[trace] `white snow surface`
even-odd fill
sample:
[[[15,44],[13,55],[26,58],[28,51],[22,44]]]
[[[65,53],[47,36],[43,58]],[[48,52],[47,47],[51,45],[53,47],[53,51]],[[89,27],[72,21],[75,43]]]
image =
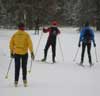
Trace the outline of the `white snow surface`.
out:
[[[77,32],[76,28],[68,27],[64,28],[60,28],[61,33],[58,37],[57,41],[56,54],[56,63],[54,64],[42,63],[35,61],[37,60],[41,60],[43,57],[44,53],[44,49],[45,45],[48,35],[48,33],[46,34],[43,33],[42,36],[41,36],[42,30],[41,30],[39,35],[34,35],[34,30],[28,31],[30,30],[26,30],[31,36],[33,43],[34,51],[36,55],[35,60],[33,63],[31,73],[29,74],[30,73],[27,74],[28,82],[28,87],[25,87],[23,86],[22,75],[21,69],[20,72],[19,83],[17,88],[14,87],[14,59],[13,61],[8,75],[8,79],[5,79],[5,76],[7,72],[10,60],[9,42],[11,37],[15,32],[17,30],[0,29],[0,76],[0,96],[100,96],[100,61],[99,63],[100,55],[100,32],[95,32],[96,48],[98,58],[98,62],[96,62],[95,49],[92,44],[91,52],[92,56],[92,60],[94,64],[94,66],[90,68],[89,65],[88,61],[87,50],[86,49],[84,61],[85,68],[78,66],[78,64],[76,64],[80,62],[81,50],[81,48],[80,47],[75,61],[74,63],[73,60],[77,51],[78,48],[79,32]],[[52,54],[51,47],[48,52],[47,62],[52,62]],[[29,70],[31,62],[30,53],[29,55],[28,63],[27,68],[28,66],[27,70]],[[63,55],[62,57],[62,53],[63,51]],[[64,56],[64,60],[63,62],[63,58]],[[40,38],[40,36],[41,37],[41,41]],[[39,42],[40,39],[40,43]]]

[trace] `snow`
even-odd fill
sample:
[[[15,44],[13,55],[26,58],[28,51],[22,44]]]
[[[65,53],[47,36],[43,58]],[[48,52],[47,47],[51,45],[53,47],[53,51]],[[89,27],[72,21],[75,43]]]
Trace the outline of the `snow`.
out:
[[[1,43],[0,50],[0,76],[0,92],[2,95],[3,96],[100,96],[100,90],[99,92],[100,86],[100,66],[99,62],[96,62],[95,49],[92,45],[92,47],[91,51],[92,55],[92,59],[94,63],[94,66],[90,68],[88,62],[88,57],[86,52],[84,62],[85,68],[81,67],[76,64],[80,62],[81,48],[79,48],[78,54],[76,58],[75,62],[73,62],[74,57],[76,52],[78,48],[77,46],[78,44],[79,34],[75,28],[68,27],[65,28],[60,28],[61,32],[62,32],[57,40],[57,51],[56,49],[57,54],[56,59],[57,63],[53,64],[49,64],[41,63],[34,61],[32,66],[32,70],[30,74],[28,72],[28,87],[25,88],[23,85],[22,78],[22,74],[20,70],[20,75],[19,84],[17,88],[14,87],[14,60],[12,63],[11,68],[8,75],[8,79],[5,79],[5,76],[8,69],[9,61],[10,63],[9,43],[10,37],[14,34],[16,30],[12,30],[2,29],[0,31],[0,45]],[[44,49],[48,34],[43,34],[45,33],[38,35],[34,35],[34,30],[28,31],[30,30],[26,30],[31,36],[33,43],[34,47],[34,51],[36,55],[36,56],[35,60],[42,59],[43,57]],[[96,48],[98,59],[99,61],[100,55],[100,50],[99,52],[100,47],[99,43],[100,39],[100,34],[99,32],[95,32],[95,37],[97,46]],[[48,56],[47,61],[50,62],[51,62],[51,58],[52,54],[51,51],[51,47],[48,52]],[[29,70],[31,62],[30,56],[29,54],[28,65],[28,70]],[[61,49],[62,47],[63,55],[63,56],[62,57]],[[63,57],[64,55],[64,60],[63,62]],[[41,36],[41,40],[40,38]],[[59,41],[60,39],[60,43]],[[37,47],[38,45],[38,49]]]

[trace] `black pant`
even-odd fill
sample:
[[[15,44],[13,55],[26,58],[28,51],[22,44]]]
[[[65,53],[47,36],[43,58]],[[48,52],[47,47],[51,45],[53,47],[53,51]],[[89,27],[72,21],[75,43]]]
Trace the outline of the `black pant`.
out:
[[[56,51],[56,41],[52,42],[51,42],[48,40],[45,47],[44,52],[44,56],[45,60],[47,57],[47,53],[50,46],[51,44],[52,50],[52,61],[54,62],[55,61]]]
[[[20,68],[20,64],[22,64],[22,68],[23,80],[27,80],[27,63],[28,57],[28,53],[24,55],[15,54],[15,81],[18,81],[19,79]]]
[[[91,58],[91,51],[90,53],[91,49],[91,43],[82,43],[82,49],[81,58],[81,62],[85,61],[84,60],[84,55],[86,46],[87,46],[87,50],[89,61],[89,63],[92,63]]]

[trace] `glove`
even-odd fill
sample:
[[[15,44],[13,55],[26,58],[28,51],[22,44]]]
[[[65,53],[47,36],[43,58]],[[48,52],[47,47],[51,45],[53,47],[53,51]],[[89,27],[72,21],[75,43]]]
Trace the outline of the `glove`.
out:
[[[33,51],[31,54],[31,58],[33,61],[35,57]]]
[[[14,58],[14,54],[12,52],[10,55],[11,58]]]
[[[47,31],[45,30],[47,29],[43,28],[43,32]]]
[[[79,43],[78,46],[79,47],[82,45]]]
[[[94,43],[94,47],[96,47],[96,43]]]

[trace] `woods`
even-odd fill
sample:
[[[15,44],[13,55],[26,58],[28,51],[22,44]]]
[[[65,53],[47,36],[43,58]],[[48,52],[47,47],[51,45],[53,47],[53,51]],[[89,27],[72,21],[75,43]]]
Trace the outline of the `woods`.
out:
[[[34,27],[34,21],[38,18],[39,18],[41,26],[46,25],[48,24],[49,26],[51,20],[57,20],[61,26],[82,26],[86,20],[88,20],[90,21],[92,26],[96,26],[97,30],[100,30],[100,10],[99,5],[100,7],[100,1],[98,0],[64,0],[6,0],[0,0],[0,27],[9,28],[16,28],[16,26],[19,21],[24,22],[27,28],[29,29],[33,29]]]

